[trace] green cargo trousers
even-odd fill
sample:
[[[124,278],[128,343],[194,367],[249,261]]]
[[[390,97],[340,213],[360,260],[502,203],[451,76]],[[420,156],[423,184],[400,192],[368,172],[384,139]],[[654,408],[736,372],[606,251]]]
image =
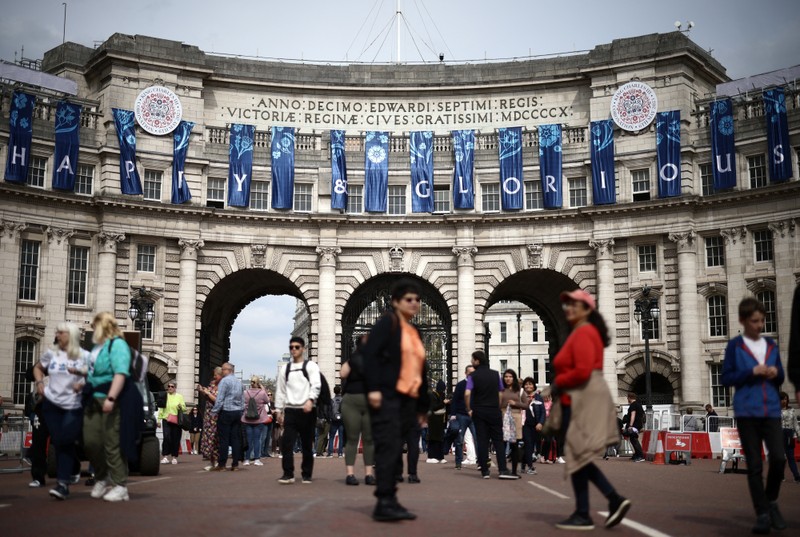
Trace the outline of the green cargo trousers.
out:
[[[109,482],[109,484],[126,486],[128,474],[128,467],[127,462],[122,455],[120,445],[120,410],[116,405],[110,414],[103,413],[102,408],[105,398],[94,398],[91,404],[85,409],[83,426],[84,448],[90,461],[93,466],[96,480]]]

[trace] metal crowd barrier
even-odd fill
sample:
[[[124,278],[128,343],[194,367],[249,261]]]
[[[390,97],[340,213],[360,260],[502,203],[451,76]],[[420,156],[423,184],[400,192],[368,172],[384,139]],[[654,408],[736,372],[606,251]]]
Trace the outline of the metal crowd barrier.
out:
[[[9,416],[2,429],[2,435],[0,438],[0,474],[9,473],[20,473],[26,470],[23,460],[25,451],[25,437],[29,429],[30,423],[28,419],[24,417]],[[10,462],[17,461],[19,465],[7,467],[5,463]]]

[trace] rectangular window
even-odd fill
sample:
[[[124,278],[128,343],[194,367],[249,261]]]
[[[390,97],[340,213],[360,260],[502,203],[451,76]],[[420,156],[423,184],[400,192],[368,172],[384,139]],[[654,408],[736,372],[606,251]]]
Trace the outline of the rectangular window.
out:
[[[156,245],[138,245],[137,252],[137,272],[145,272],[154,273],[155,271]]]
[[[311,212],[312,208],[312,185],[307,183],[295,183],[294,188],[293,210],[297,212]]]
[[[30,384],[26,379],[26,372],[34,362],[36,354],[36,342],[31,340],[21,339],[16,341],[14,375],[13,400],[13,404],[18,405],[23,405],[27,396],[31,393],[31,388]]]
[[[216,201],[225,203],[225,186],[226,180],[222,178],[217,178],[209,177],[207,181],[207,189],[206,193],[207,201]]]
[[[397,185],[388,186],[388,214],[395,215],[402,215],[406,214],[406,190],[405,186]]]
[[[506,359],[503,359],[499,361],[500,363],[500,367],[499,369],[501,374],[508,368],[507,365],[508,363]]]
[[[543,322],[544,332],[544,341],[547,342],[551,341],[550,332],[550,331],[547,324]]]
[[[641,336],[643,342],[648,328],[649,328],[649,332],[648,339],[652,341],[660,339],[660,317],[658,318],[652,318],[647,322],[642,321],[641,326]]]
[[[75,180],[75,188],[74,193],[82,195],[87,195],[91,196],[93,192],[93,186],[94,166],[86,165],[78,165]]]
[[[251,181],[250,202],[250,209],[255,210],[264,211],[268,210],[269,190],[269,183],[262,181]]]
[[[161,189],[163,172],[154,170],[149,170],[145,169],[144,174],[143,197],[145,200],[156,201],[161,201]]]
[[[656,246],[651,244],[652,245],[640,245],[638,248],[639,268],[639,272],[654,272],[657,268]]]
[[[713,170],[712,166],[709,162],[708,164],[700,164],[699,169],[700,173],[701,187],[701,191],[703,196],[711,195],[715,193],[713,182]]]
[[[532,320],[532,340],[534,343],[539,341],[539,334],[538,321],[534,320],[533,322]]]
[[[777,333],[778,328],[777,323],[777,317],[775,299],[775,295],[770,289],[756,293],[756,298],[764,305],[765,313],[763,332],[768,333]]]
[[[650,170],[648,169],[631,170],[632,185],[633,197],[633,201],[646,201],[650,199]]]
[[[500,342],[502,343],[506,343],[507,341],[507,323],[505,322],[500,322]]]
[[[762,230],[754,231],[753,234],[755,250],[755,262],[767,262],[773,260],[773,251],[772,232],[768,229],[766,230]]]
[[[347,189],[348,189],[347,204],[347,212],[353,214],[358,214],[363,213],[363,185],[354,185],[348,184]]]
[[[449,213],[450,211],[451,200],[450,191],[449,187],[445,187],[441,188],[434,188],[434,213]]]
[[[141,332],[143,340],[153,340],[153,321],[144,320],[142,323],[142,332]]]
[[[538,387],[540,383],[539,372],[539,358],[532,358],[532,365],[531,376]]]
[[[77,246],[70,247],[69,260],[68,289],[68,304],[81,305],[86,305],[86,294],[88,275],[88,264],[89,248]]]
[[[710,379],[712,406],[717,407],[727,407],[731,405],[730,391],[728,387],[724,386],[721,380],[722,374],[722,364],[710,364],[709,368],[710,374]]]
[[[720,295],[715,295],[708,298],[708,311],[709,337],[727,337],[728,329],[726,298]]]
[[[721,236],[713,236],[705,238],[706,253],[707,267],[721,267],[725,265],[724,250],[724,243]]]
[[[36,301],[37,297],[38,279],[38,272],[40,260],[40,242],[29,240],[22,240],[21,246],[18,299],[21,300]]]
[[[582,207],[587,206],[588,203],[586,178],[573,178],[568,180],[569,185],[570,207]]]
[[[41,157],[31,156],[29,163],[27,183],[30,186],[43,188],[45,186],[45,182],[47,159]]]
[[[545,368],[545,383],[549,385],[552,383],[553,377],[552,364],[550,358],[545,358],[544,362]]]
[[[540,181],[525,181],[525,206],[526,210],[535,210],[543,208],[543,203],[542,186]]]
[[[766,157],[762,154],[753,156],[747,158],[748,169],[750,181],[750,188],[753,189],[767,186],[766,163]]]
[[[495,212],[500,210],[500,187],[499,183],[481,183],[482,201],[482,212]]]

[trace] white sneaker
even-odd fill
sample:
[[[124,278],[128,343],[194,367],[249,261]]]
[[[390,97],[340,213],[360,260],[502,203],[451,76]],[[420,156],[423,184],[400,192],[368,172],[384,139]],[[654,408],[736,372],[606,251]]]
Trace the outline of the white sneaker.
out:
[[[116,485],[102,497],[104,500],[110,502],[128,501],[129,497],[127,489],[125,486]]]
[[[39,488],[43,486],[43,485],[40,481],[36,480],[34,480],[29,483],[29,487],[32,488]]]
[[[251,464],[249,460],[244,460],[243,465],[244,466],[249,466]]]
[[[211,471],[214,467],[214,465],[209,465],[204,467],[204,471]]]
[[[254,466],[263,466],[263,464],[261,460],[260,459],[256,459],[253,463]]]
[[[564,461],[563,457],[558,457],[555,462],[558,464],[565,464],[565,459]]]
[[[178,464],[178,460],[177,458],[173,458],[171,462],[174,465]]]
[[[108,485],[106,481],[102,481],[98,480],[93,487],[90,495],[92,498],[97,499],[103,498],[108,491],[110,487]]]
[[[447,460],[443,458],[444,459],[439,460],[438,462],[442,464],[444,464],[448,462]]]
[[[439,460],[438,460],[434,458],[428,458],[426,461],[426,463],[434,464],[439,463]]]
[[[162,458],[161,463],[162,464],[169,464],[170,462],[169,458],[165,456],[165,457]]]

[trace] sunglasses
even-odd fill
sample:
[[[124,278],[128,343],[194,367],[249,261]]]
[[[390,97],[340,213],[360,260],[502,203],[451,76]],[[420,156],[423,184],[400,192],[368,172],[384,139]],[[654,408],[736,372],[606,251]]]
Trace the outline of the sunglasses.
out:
[[[403,301],[410,303],[417,302],[415,303],[420,303],[421,301],[420,297],[406,297],[402,299],[405,300]]]
[[[290,345],[289,348],[291,350],[295,350],[303,348],[299,345]]]
[[[175,388],[175,385],[168,385],[167,388]]]

